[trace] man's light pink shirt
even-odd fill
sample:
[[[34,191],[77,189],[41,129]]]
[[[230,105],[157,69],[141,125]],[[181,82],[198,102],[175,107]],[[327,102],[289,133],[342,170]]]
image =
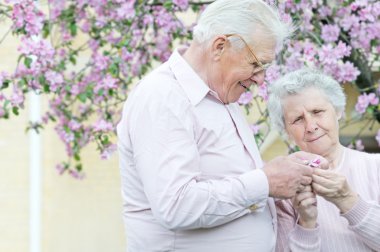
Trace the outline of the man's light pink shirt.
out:
[[[262,170],[263,163],[249,127],[237,104],[224,105],[193,70],[176,50],[168,61],[144,78],[130,95],[124,107],[122,119],[117,128],[122,181],[123,215],[127,232],[128,251],[208,251],[273,251],[276,239],[276,218],[273,200],[267,197],[269,191],[267,178]]]

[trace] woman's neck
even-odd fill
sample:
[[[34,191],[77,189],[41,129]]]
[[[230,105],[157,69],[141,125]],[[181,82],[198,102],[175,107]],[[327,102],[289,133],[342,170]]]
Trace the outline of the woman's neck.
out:
[[[338,144],[333,150],[326,155],[324,156],[328,161],[330,165],[330,169],[335,170],[339,165],[343,156],[344,148],[341,144]]]

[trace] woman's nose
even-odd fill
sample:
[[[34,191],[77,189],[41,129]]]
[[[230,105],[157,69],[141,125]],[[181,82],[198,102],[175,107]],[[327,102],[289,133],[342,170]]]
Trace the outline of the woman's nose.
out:
[[[306,126],[305,124],[306,130],[306,131],[311,133],[317,131],[319,127],[318,126],[316,122],[313,118],[309,117],[306,117],[305,120]]]

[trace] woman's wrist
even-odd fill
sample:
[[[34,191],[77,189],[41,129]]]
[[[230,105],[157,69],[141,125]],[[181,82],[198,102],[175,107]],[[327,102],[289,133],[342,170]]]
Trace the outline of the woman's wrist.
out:
[[[305,221],[301,219],[303,218],[300,218],[298,222],[299,225],[306,229],[311,229],[315,228],[317,224],[316,220],[309,220]]]
[[[345,213],[352,209],[354,205],[358,202],[359,199],[357,194],[354,192],[350,192],[349,194],[335,203],[335,204],[343,215]]]

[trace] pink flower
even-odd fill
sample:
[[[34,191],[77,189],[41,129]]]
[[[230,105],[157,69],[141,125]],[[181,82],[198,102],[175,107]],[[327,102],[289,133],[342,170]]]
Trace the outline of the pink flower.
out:
[[[45,77],[47,81],[48,81],[50,85],[50,89],[52,92],[56,92],[61,85],[64,81],[64,80],[61,74],[50,70],[49,70],[45,73]]]
[[[100,120],[93,125],[93,128],[94,132],[105,132],[112,131],[114,128],[111,122],[108,122],[103,119]]]
[[[173,0],[173,3],[178,6],[180,10],[186,10],[188,7],[188,0]]]
[[[349,147],[347,148],[355,149],[359,151],[363,151],[364,149],[364,144],[363,146],[362,141],[363,140],[359,139],[355,141],[353,145],[352,143],[346,147]]]
[[[79,172],[75,170],[69,170],[69,174],[74,178],[79,180],[83,180],[85,178],[85,174],[81,172]]]
[[[101,154],[101,159],[106,160],[108,160],[111,156],[117,149],[117,145],[116,144],[112,144],[110,145],[105,148],[104,149]]]
[[[358,97],[358,99],[357,103],[355,107],[356,111],[362,114],[366,111],[366,108],[370,105],[375,105],[379,104],[379,97],[377,97],[375,93],[371,93],[367,94],[364,93]]]
[[[268,93],[267,86],[264,84],[263,84],[259,86],[258,92],[258,96],[259,96],[265,101],[269,100],[268,99]]]
[[[118,18],[123,19],[130,19],[134,17],[135,15],[135,7],[134,9],[135,0],[130,0],[125,3],[122,4],[117,10],[117,14]]]
[[[350,82],[356,80],[357,77],[359,76],[360,72],[353,64],[352,62],[346,62],[344,63],[339,65],[339,70],[336,74],[337,76],[337,80],[340,82]]]
[[[254,135],[258,134],[260,130],[260,125],[255,124],[251,124],[250,127],[250,128],[252,131]]]
[[[241,105],[245,105],[250,103],[253,97],[252,93],[249,91],[245,92],[240,96],[240,97],[238,101],[239,104]]]
[[[335,25],[323,25],[322,28],[322,32],[321,36],[324,41],[329,42],[335,42],[338,38],[340,31],[340,30],[339,26]]]

